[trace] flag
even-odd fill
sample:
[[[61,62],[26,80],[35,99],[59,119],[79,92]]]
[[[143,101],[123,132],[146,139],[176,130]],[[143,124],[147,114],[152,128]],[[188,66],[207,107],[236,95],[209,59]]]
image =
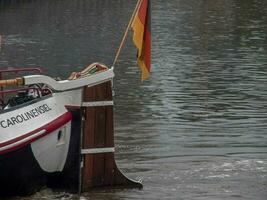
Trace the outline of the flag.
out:
[[[151,70],[151,26],[150,5],[150,0],[141,0],[139,7],[136,13],[131,26],[133,30],[134,34],[133,35],[133,40],[136,47],[138,51],[137,60],[137,62],[141,70],[142,74],[142,81],[148,78],[150,74]]]

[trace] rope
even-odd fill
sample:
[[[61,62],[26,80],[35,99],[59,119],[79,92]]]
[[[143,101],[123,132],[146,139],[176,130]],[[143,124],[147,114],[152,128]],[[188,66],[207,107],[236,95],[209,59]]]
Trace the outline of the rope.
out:
[[[130,20],[126,29],[123,37],[121,41],[120,45],[118,49],[112,65],[112,66],[116,66],[115,65],[117,61],[123,46],[124,46],[126,39],[127,36],[132,23],[135,16],[137,12],[137,11],[140,7],[142,0],[138,0],[138,1],[135,8],[133,12]]]
[[[83,70],[80,72],[72,72],[68,79],[69,80],[74,80],[90,75],[104,71],[108,70],[108,67],[101,63],[92,63]]]

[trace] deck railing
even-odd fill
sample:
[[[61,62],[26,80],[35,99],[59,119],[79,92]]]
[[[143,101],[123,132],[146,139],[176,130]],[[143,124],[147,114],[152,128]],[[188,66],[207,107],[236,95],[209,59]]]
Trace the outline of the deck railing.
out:
[[[0,80],[3,80],[5,74],[11,74],[30,73],[28,72],[38,74],[42,73],[42,69],[41,69],[38,67],[28,67],[16,68],[11,67],[4,69],[0,69]],[[0,87],[0,102],[2,102],[2,104],[5,100],[5,94],[17,93],[18,92],[26,89],[14,89],[4,90],[4,87]]]

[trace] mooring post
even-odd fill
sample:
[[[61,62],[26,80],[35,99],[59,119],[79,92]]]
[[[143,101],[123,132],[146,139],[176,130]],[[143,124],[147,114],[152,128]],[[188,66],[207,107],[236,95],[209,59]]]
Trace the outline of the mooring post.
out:
[[[134,181],[129,179],[121,173],[117,167],[114,157],[115,148],[114,145],[114,133],[113,110],[113,106],[112,85],[111,80],[93,87],[84,87],[83,98],[83,116],[82,145],[81,154],[83,158],[83,165],[81,169],[81,192],[85,192],[93,188],[100,187],[133,187],[142,188],[141,182]]]

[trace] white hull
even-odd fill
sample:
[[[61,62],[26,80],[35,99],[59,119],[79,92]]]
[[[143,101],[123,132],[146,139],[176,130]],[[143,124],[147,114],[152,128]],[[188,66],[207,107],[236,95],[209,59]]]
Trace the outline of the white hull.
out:
[[[64,106],[59,104],[56,97],[52,96],[26,106],[13,110],[5,112],[1,114],[0,131],[1,132],[0,139],[0,154],[4,154],[18,149],[30,143],[35,157],[44,171],[49,172],[61,171],[63,168],[65,163],[69,145],[71,125],[70,123],[71,119],[71,115]]]
[[[36,98],[14,106],[6,106],[0,113],[0,196],[19,194],[27,194],[35,192],[44,185],[53,185],[54,182],[58,186],[66,183],[67,187],[72,185],[79,186],[79,175],[80,167],[80,146],[81,124],[81,108],[85,102],[82,103],[83,87],[90,87],[112,79],[114,75],[112,68],[106,71],[72,81],[70,80],[56,82],[55,80],[45,76],[30,76],[24,77],[25,85],[32,84],[44,84],[51,89],[52,93],[48,95],[36,97]],[[76,110],[67,110],[72,108]]]

